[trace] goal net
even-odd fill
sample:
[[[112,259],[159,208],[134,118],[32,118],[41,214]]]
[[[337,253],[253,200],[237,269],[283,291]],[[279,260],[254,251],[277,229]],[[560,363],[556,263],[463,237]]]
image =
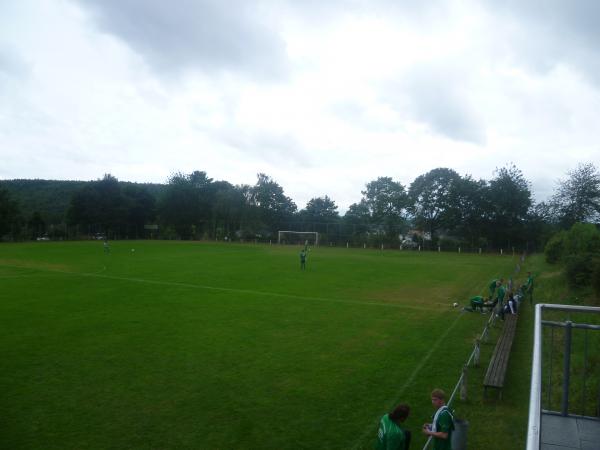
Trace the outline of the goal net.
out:
[[[286,231],[278,231],[278,244],[301,244],[303,245],[307,243],[314,246],[318,246],[319,240],[319,232],[308,232]]]

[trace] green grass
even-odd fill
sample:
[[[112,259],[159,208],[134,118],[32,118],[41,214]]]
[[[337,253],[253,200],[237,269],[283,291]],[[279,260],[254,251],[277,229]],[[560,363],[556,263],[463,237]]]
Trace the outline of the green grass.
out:
[[[469,393],[467,402],[457,401],[454,405],[459,417],[465,417],[469,422],[469,448],[484,449],[524,449],[527,430],[533,339],[534,309],[527,300],[520,308],[516,334],[508,366],[502,400],[498,400],[496,395],[490,395],[484,400],[481,387],[487,366],[491,357],[500,328],[496,327],[493,331],[489,344],[482,346],[481,361],[480,367],[468,369]],[[568,289],[566,281],[558,266],[545,263],[543,255],[535,255],[528,259],[518,278],[522,282],[526,276],[524,270],[531,270],[536,276],[534,296],[534,303],[585,304],[590,302],[589,292],[574,293]],[[572,412],[580,413],[581,397],[583,378],[583,341],[581,333],[574,333],[571,374],[572,400]],[[598,362],[598,333],[590,333],[588,345],[588,374],[586,390],[589,397],[586,411],[589,415],[595,404],[594,390],[598,384],[597,372]],[[562,330],[555,333],[553,356],[552,402],[551,406],[555,410],[560,408],[560,400],[562,376]],[[547,384],[550,346],[549,332],[545,330],[544,380],[543,407],[549,407]],[[543,315],[546,320],[565,320],[568,314],[547,312]],[[589,314],[579,318],[581,323],[597,323],[598,318]],[[577,321],[578,315],[571,315],[572,320]]]
[[[424,440],[419,430],[432,413],[428,394],[435,386],[451,391],[487,316],[458,312],[450,303],[484,292],[491,278],[511,275],[517,261],[513,257],[320,248],[311,251],[305,272],[299,271],[299,248],[290,247],[184,242],[113,242],[111,255],[104,254],[100,242],[2,244],[0,252],[0,447],[13,449],[322,448],[372,448],[378,419],[398,401],[410,403],[412,411],[406,425],[413,430],[414,448],[421,448]],[[519,381],[505,391],[505,400],[457,404],[457,411],[471,422],[470,448],[503,449],[522,448],[523,436],[512,446],[491,437],[485,447],[478,445],[476,435],[486,436],[490,424],[480,424],[468,414],[488,411],[493,422],[498,409],[518,405],[519,412],[512,415],[523,433],[522,404],[527,402],[529,380],[526,372],[508,375]],[[518,345],[508,370],[530,366],[530,353]],[[519,324],[518,339],[527,340],[526,319]],[[473,380],[471,392],[483,391]]]

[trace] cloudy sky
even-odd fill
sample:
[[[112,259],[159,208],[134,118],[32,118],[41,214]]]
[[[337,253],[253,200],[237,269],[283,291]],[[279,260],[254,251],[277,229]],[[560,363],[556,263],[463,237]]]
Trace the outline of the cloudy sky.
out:
[[[360,200],[365,183],[385,175],[408,186],[417,176],[437,167],[451,167],[461,174],[491,180],[495,169],[513,162],[531,182],[536,202],[550,196],[558,179],[584,161],[600,165],[600,2],[593,0],[435,1],[362,0],[5,0],[0,2],[0,179],[27,178],[93,180],[109,173],[124,181],[164,183],[173,172],[206,171],[211,178],[254,185],[258,171],[272,176],[302,209],[310,198],[329,195],[344,212],[350,204]]]

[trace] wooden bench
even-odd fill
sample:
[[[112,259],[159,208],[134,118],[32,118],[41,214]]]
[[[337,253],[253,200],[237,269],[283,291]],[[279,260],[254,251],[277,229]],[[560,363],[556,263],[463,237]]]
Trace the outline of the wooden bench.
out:
[[[495,348],[484,379],[484,397],[486,396],[487,388],[495,388],[499,389],[499,398],[502,399],[502,390],[513,340],[516,331],[517,315],[505,314],[504,326]]]

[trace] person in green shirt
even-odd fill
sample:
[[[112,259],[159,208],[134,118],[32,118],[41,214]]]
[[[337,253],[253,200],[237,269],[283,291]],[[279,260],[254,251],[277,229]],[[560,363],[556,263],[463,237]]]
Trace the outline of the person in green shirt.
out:
[[[531,272],[527,272],[528,276],[527,280],[525,284],[525,295],[529,295],[530,305],[532,305],[533,301],[533,296],[534,278]]]
[[[501,283],[498,287],[496,295],[497,295],[496,302],[498,306],[497,307],[497,312],[498,310],[503,321],[504,319],[504,298],[506,294],[506,288]]]
[[[306,261],[307,253],[305,249],[303,249],[300,253],[300,264],[301,270],[305,270],[306,266]]]
[[[500,285],[501,285],[503,280],[501,279],[495,279],[490,282],[489,287],[490,294],[489,298],[490,302],[493,298],[496,288]]]
[[[484,297],[480,296],[475,296],[470,299],[471,310],[476,312],[478,308],[483,314],[483,308],[485,304]]]
[[[377,450],[408,450],[410,443],[410,432],[399,425],[406,420],[409,414],[410,410],[409,406],[405,404],[399,404],[393,411],[383,416],[380,420],[375,448]]]
[[[433,438],[433,450],[452,450],[451,439],[452,433],[454,429],[454,419],[452,414],[445,404],[445,392],[440,389],[434,389],[431,394],[431,403],[436,408],[436,412],[433,416],[432,423],[423,425],[423,433]]]

